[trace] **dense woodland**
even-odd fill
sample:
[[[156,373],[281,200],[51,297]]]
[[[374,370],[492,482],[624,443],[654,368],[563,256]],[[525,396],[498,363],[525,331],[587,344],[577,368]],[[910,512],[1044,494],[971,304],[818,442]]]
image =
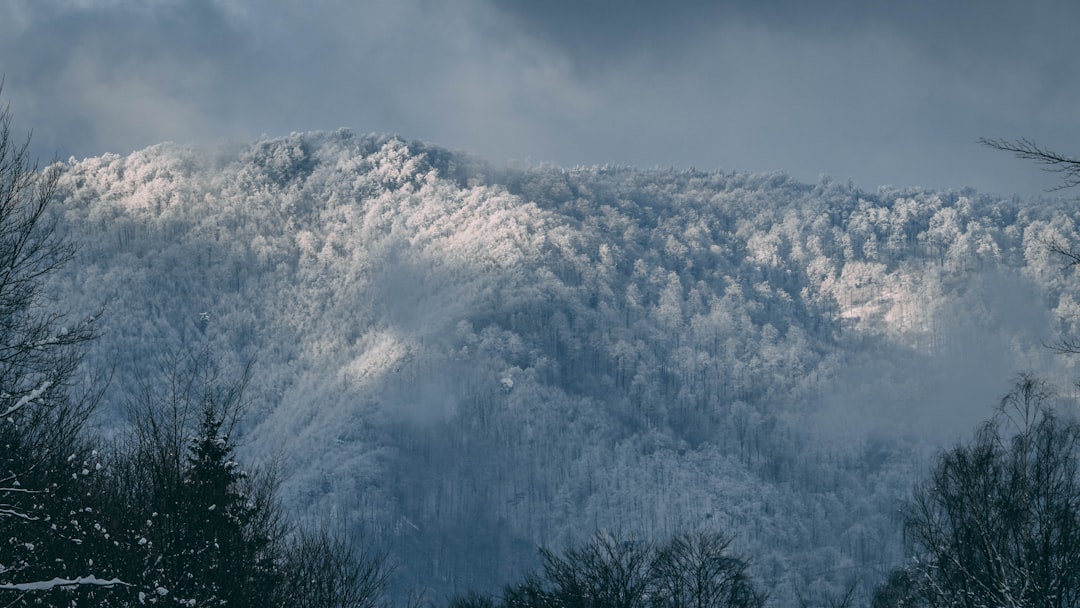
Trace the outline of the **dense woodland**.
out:
[[[11,132],[8,108],[0,106],[0,598],[5,606],[218,606],[369,607],[381,602],[390,568],[387,560],[352,542],[347,532],[321,525],[294,525],[281,507],[274,470],[245,470],[235,459],[234,429],[245,410],[246,372],[227,380],[209,349],[164,356],[158,375],[138,377],[142,390],[125,403],[127,420],[107,438],[87,428],[97,408],[105,402],[106,378],[80,378],[86,346],[100,337],[99,313],[76,315],[59,310],[43,288],[45,281],[73,260],[75,248],[61,236],[54,212],[60,167],[38,171]]]
[[[125,157],[110,155],[55,165],[56,187],[48,216],[58,241],[74,248],[66,265],[42,276],[42,297],[52,308],[95,318],[68,384],[96,401],[73,472],[99,470],[105,500],[148,505],[159,498],[108,493],[192,482],[197,463],[214,459],[244,497],[237,509],[266,509],[269,543],[282,542],[278,565],[306,539],[345,560],[326,525],[361,543],[388,565],[388,598],[468,605],[560,596],[559,565],[605,547],[637,547],[650,565],[678,542],[711,542],[751,580],[741,605],[831,605],[847,600],[867,603],[886,580],[901,590],[911,549],[901,534],[905,501],[932,470],[936,451],[969,439],[1025,370],[1059,387],[1052,405],[1066,417],[1073,414],[1076,357],[1058,357],[1047,345],[1080,332],[1080,281],[1050,245],[1078,241],[1075,206],[1059,199],[1024,201],[977,193],[885,188],[869,191],[825,178],[808,185],[780,175],[623,168],[498,167],[426,144],[340,132],[303,134],[207,151],[162,144]],[[133,482],[160,445],[152,429],[178,428],[164,485]],[[139,546],[141,518],[123,524]],[[92,574],[113,578],[103,565]]]

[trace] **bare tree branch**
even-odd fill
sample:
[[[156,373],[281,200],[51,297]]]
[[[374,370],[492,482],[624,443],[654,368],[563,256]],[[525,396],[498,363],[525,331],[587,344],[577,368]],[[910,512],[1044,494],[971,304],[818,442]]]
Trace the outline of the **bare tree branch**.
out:
[[[0,537],[6,541],[0,574],[0,590],[7,599],[11,593],[37,595],[57,588],[102,586],[103,578],[61,576],[79,556],[70,548],[82,542],[87,487],[83,478],[91,472],[86,463],[92,449],[81,431],[102,396],[100,387],[77,395],[75,374],[82,362],[85,343],[96,336],[95,315],[73,321],[51,308],[44,292],[46,278],[72,259],[75,249],[60,237],[52,204],[57,191],[61,169],[55,166],[40,170],[28,155],[29,137],[17,140],[12,131],[10,106],[0,103],[0,421]]]
[[[988,138],[979,138],[978,143],[991,148],[1012,153],[1021,159],[1033,161],[1041,166],[1045,171],[1062,175],[1062,183],[1049,191],[1055,191],[1080,186],[1080,160],[1047,149],[1026,138],[1011,140]]]

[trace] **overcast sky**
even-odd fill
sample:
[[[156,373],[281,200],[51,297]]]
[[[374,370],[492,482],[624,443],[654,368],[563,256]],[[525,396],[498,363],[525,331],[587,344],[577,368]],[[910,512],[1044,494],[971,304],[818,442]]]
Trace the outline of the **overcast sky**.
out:
[[[3,95],[15,111],[16,128],[34,129],[34,151],[44,159],[129,152],[164,140],[200,144],[344,127],[360,132],[394,133],[470,152],[489,160],[760,171],[782,170],[811,183],[822,173],[870,189],[880,185],[974,188],[1003,194],[1039,192],[1057,183],[1033,166],[974,144],[978,137],[1030,138],[1064,153],[1080,154],[1080,3],[1073,0],[834,0],[766,0],[669,2],[628,0],[294,0],[0,0],[0,71],[6,78]]]

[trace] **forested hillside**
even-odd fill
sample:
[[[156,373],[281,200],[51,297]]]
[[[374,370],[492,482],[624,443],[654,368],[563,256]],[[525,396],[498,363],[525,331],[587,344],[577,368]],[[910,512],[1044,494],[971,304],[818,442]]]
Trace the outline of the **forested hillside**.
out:
[[[808,186],[782,175],[612,168],[496,167],[432,146],[341,131],[292,136],[207,152],[162,144],[125,157],[111,155],[68,163],[60,183],[60,227],[79,253],[49,287],[58,301],[103,308],[102,338],[90,346],[89,364],[116,372],[98,422],[106,430],[125,424],[123,404],[166,352],[207,346],[236,369],[255,359],[250,394],[255,404],[240,440],[246,458],[279,459],[289,506],[311,516],[344,519],[392,549],[401,590],[426,585],[435,600],[465,588],[495,589],[537,564],[536,546],[557,548],[603,529],[659,540],[682,530],[715,529],[729,534],[777,605],[834,593],[852,583],[875,586],[902,557],[896,502],[926,470],[928,454],[968,434],[1010,387],[1012,374],[1027,369],[1068,386],[1076,362],[1043,346],[1080,330],[1080,280],[1046,244],[1078,241],[1075,206],[1059,200],[1008,200],[977,193],[884,188],[872,192],[826,179]]]

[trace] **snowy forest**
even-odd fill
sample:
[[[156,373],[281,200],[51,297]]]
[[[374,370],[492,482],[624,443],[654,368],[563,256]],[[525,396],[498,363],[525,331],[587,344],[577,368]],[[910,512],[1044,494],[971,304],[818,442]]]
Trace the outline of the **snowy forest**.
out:
[[[1075,430],[1077,359],[1057,352],[1080,333],[1080,276],[1057,249],[1080,241],[1076,203],[1052,196],[1028,201],[972,191],[861,187],[828,179],[802,184],[785,175],[612,167],[499,166],[428,144],[342,130],[196,150],[165,143],[135,153],[67,161],[25,176],[23,195],[51,200],[29,227],[11,187],[0,246],[15,247],[20,226],[63,263],[19,277],[0,314],[42,326],[24,337],[7,324],[0,336],[27,346],[26,362],[0,356],[6,458],[0,479],[0,605],[332,605],[577,606],[558,593],[586,585],[571,576],[612,560],[640,578],[635,596],[602,605],[691,605],[675,592],[676,558],[726,555],[728,605],[814,606],[889,605],[886,589],[903,596],[923,572],[912,559],[933,548],[912,523],[938,473],[981,448],[1000,455]],[[319,603],[288,579],[359,586],[360,596]],[[206,585],[239,576],[268,595],[241,601]],[[43,445],[41,463],[15,461],[20,440]],[[237,528],[226,555],[225,542],[205,529]],[[1017,430],[1006,430],[1014,410],[1032,416]],[[940,588],[913,605],[943,605]]]

